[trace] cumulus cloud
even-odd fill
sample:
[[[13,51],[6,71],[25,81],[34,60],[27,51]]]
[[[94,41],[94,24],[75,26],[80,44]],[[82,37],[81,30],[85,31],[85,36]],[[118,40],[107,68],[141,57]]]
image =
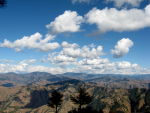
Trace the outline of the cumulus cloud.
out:
[[[71,47],[73,48],[69,47],[71,48],[66,47],[68,48],[63,48],[62,53],[68,56],[76,58],[76,57],[89,58],[95,58],[100,56],[104,54],[103,51],[103,47],[102,46],[92,47],[88,46],[84,46],[82,47]]]
[[[11,72],[20,73],[24,72],[25,73],[38,71],[39,72],[48,72],[54,74],[60,74],[66,72],[64,71],[69,71],[66,69],[64,70],[63,68],[59,67],[41,66],[43,65],[33,65],[38,61],[35,59],[26,59],[28,60],[24,60],[16,62],[14,61],[12,64],[11,62],[5,63],[0,63],[0,73],[4,73]]]
[[[61,44],[63,48],[58,52],[54,52],[49,54],[47,60],[48,61],[53,64],[59,67],[60,66],[64,72],[76,72],[83,73],[102,74],[112,74],[110,73],[119,74],[137,74],[142,73],[140,74],[150,73],[148,70],[148,69],[143,68],[137,64],[126,61],[115,62],[111,62],[110,60],[106,58],[102,58],[102,55],[104,55],[103,48],[102,46],[87,45],[82,47],[75,43],[72,44],[67,42],[64,42]],[[124,56],[129,50],[129,49],[133,43],[130,39],[126,38],[120,40],[114,48],[118,50],[116,51],[120,51],[121,55],[123,54]]]
[[[76,68],[76,72],[77,71],[85,73],[103,74],[113,74],[111,73],[116,74],[134,74],[145,73],[149,73],[148,69],[145,69],[141,67],[137,64],[133,64],[127,61],[116,62],[112,62],[110,61],[106,58],[96,58],[98,59],[94,59],[88,60],[90,59],[84,59],[79,62],[77,66],[79,68]]]
[[[31,65],[27,67],[25,72],[37,72],[35,71],[42,72],[47,72],[53,74],[61,74],[67,71],[67,69],[65,70],[64,68],[58,67],[51,67],[39,65],[34,66],[32,65]]]
[[[34,71],[43,72],[48,72],[54,74],[59,74],[64,72],[67,71],[62,68],[58,67],[48,67],[40,65],[32,65],[37,61],[34,59],[28,59],[30,60],[25,60],[15,63],[16,64],[12,63],[0,64],[0,73],[14,72],[18,73],[23,72],[27,73],[28,72],[36,72]]]
[[[82,47],[81,47],[77,44],[75,43],[71,44],[67,42],[62,42],[62,46],[63,48],[61,52],[61,54],[63,54],[67,56],[77,58],[75,57],[90,58],[94,58],[98,57],[102,55],[104,55],[103,48],[104,47],[100,45],[96,47],[96,46],[92,44],[90,45],[86,45]]]
[[[54,39],[54,36],[53,36],[49,34],[46,35],[44,39],[42,39],[42,35],[41,34],[37,32],[37,33],[34,34],[30,36],[24,36],[23,38],[15,40],[14,42],[10,42],[9,40],[5,39],[3,43],[0,43],[0,47],[3,47],[15,49],[16,51],[20,51],[26,48],[29,49],[36,49],[42,51],[50,51],[58,48],[59,46],[60,45],[56,42],[49,42]]]
[[[77,44],[75,43],[71,43],[73,44],[63,41],[65,42],[61,42],[63,43],[61,44],[63,48],[58,52],[54,52],[49,54],[47,60],[52,63],[54,64],[63,65],[77,65],[79,60],[81,59],[88,58],[89,60],[92,59],[97,58],[103,55],[104,55],[103,48],[103,47],[99,45],[99,46],[92,45],[88,45],[81,47]]]
[[[36,61],[36,59],[27,59],[29,60],[25,60],[18,62],[15,63],[15,60],[12,64],[11,62],[5,63],[0,63],[0,71],[1,73],[12,72],[25,72],[27,67],[30,65],[35,63]]]
[[[110,61],[108,59],[104,58],[103,59],[101,58],[90,59],[86,58],[86,59],[81,60],[80,59],[79,64],[84,65],[96,65],[108,63]]]
[[[135,44],[132,42],[133,41],[128,38],[124,38],[120,40],[119,40],[115,46],[113,50],[111,50],[112,53],[115,58],[117,58],[121,57],[125,55],[129,52],[129,49]]]
[[[62,54],[68,55],[66,56],[77,58],[75,57],[80,57],[81,53],[81,50],[78,48],[64,48],[62,52],[64,53]]]
[[[63,48],[75,48],[79,47],[79,45],[75,43],[71,44],[65,41],[63,41],[61,45],[62,45]]]
[[[126,61],[114,62],[109,61],[107,58],[102,58],[100,57],[92,59],[88,58],[73,58],[66,56],[60,56],[60,54],[59,54],[51,58],[58,62],[52,62],[55,64],[49,66],[45,66],[41,64],[39,65],[35,65],[35,62],[36,64],[38,60],[34,59],[30,59],[17,62],[10,63],[0,63],[0,73],[15,72],[19,73],[22,72],[33,72],[37,71],[44,72],[48,72],[54,74],[60,74],[68,72],[82,73],[99,74],[138,74],[145,74],[150,73],[150,71],[147,69],[143,68],[137,64]],[[70,65],[68,67],[67,65],[69,64],[66,64],[70,62]],[[56,65],[57,63],[61,63],[61,65]]]
[[[53,33],[57,33],[72,32],[76,32],[80,31],[80,26],[83,21],[83,17],[78,15],[79,14],[75,11],[72,11],[68,10],[66,11],[61,15],[60,15],[57,17],[56,17],[54,21],[47,25],[45,26]]]
[[[72,57],[67,56],[59,53],[58,54],[54,53],[56,54],[50,54],[48,55],[48,59],[47,60],[53,64],[57,64],[65,66],[63,65],[69,65],[74,63],[74,61],[75,63],[77,59]]]
[[[117,31],[117,32],[128,31],[132,31],[140,29],[147,27],[150,27],[150,5],[148,5],[144,8],[146,9],[139,9],[135,8],[131,9],[123,9],[119,10],[115,8],[109,8],[111,9],[106,8],[101,10],[101,9],[94,8],[88,12],[85,16],[87,23],[92,24],[96,24],[100,32]]]
[[[114,6],[120,7],[127,4],[127,5],[131,5],[131,6],[135,7],[139,6],[142,1],[145,1],[143,0],[105,0],[108,2],[112,2],[116,5]]]

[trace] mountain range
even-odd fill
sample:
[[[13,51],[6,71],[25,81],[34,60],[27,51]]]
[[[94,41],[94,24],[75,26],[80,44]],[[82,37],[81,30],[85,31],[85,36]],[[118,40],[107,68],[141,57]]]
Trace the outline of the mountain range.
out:
[[[33,72],[31,73],[26,73],[22,74],[16,73],[1,73],[0,76],[0,85],[5,86],[7,86],[7,84],[11,86],[18,85],[24,85],[37,84],[41,84],[43,85],[55,83],[56,85],[58,81],[59,83],[57,84],[64,83],[71,82],[69,81],[84,82],[94,84],[101,86],[116,88],[127,88],[136,87],[143,88],[141,87],[147,88],[149,83],[150,83],[150,74],[129,75],[113,74],[95,74],[77,73],[72,73],[56,74],[52,74],[44,72]]]

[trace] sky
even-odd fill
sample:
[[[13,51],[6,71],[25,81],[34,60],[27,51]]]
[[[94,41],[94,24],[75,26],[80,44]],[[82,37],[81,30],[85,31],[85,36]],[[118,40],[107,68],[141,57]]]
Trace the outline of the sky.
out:
[[[150,74],[150,40],[149,36],[150,32],[150,0],[7,0],[7,6],[0,8],[0,73],[14,72],[18,73],[35,72],[33,71],[48,72],[54,74],[59,74],[68,72],[100,74]]]

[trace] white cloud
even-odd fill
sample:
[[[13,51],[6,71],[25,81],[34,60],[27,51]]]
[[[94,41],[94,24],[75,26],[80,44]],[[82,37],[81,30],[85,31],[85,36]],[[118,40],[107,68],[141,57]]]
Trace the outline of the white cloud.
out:
[[[104,59],[100,58],[91,59],[85,58],[87,59],[84,59],[80,61],[79,60],[79,64],[84,65],[95,65],[104,64],[109,62],[109,60],[105,58],[106,59],[102,58]]]
[[[106,8],[101,10],[101,9],[94,8],[86,14],[85,18],[86,18],[87,23],[92,24],[96,24],[100,32],[116,31],[118,32],[127,31],[131,31],[141,29],[146,27],[150,27],[150,5],[147,5],[144,10],[135,8],[131,9],[123,9],[119,10],[115,8],[109,8],[111,9]]]
[[[58,67],[48,67],[40,65],[30,65],[16,64],[0,64],[0,73],[14,72],[18,73],[22,72],[26,72],[25,73],[38,71],[39,72],[48,72],[54,74],[59,74],[64,72],[66,71],[62,68]]]
[[[6,64],[0,63],[0,73],[14,72],[18,73],[23,72],[25,73],[38,71],[39,72],[48,72],[54,74],[59,74],[64,72],[68,70],[66,69],[65,71],[63,68],[57,67],[48,67],[40,65],[32,65],[38,61],[35,59],[27,59],[29,60],[25,60],[13,63],[4,63]]]
[[[75,43],[71,44],[67,42],[64,42],[61,44],[63,48],[58,52],[54,52],[50,54],[49,55],[47,61],[48,61],[53,64],[61,67],[62,69],[63,67],[64,72],[76,72],[83,73],[102,74],[112,74],[110,73],[117,74],[137,74],[142,73],[140,74],[150,73],[148,70],[148,69],[143,68],[137,64],[126,61],[114,62],[109,61],[109,59],[100,57],[103,55],[104,55],[103,48],[102,46],[88,45],[81,47],[77,44]],[[133,44],[133,43],[130,39],[126,38],[121,39],[123,40],[118,41],[117,45],[115,46],[115,50],[120,52],[117,53],[118,57],[121,57],[123,55],[127,54],[129,52],[129,48],[134,45]]]
[[[90,58],[90,59],[99,57],[103,55],[104,55],[103,48],[103,46],[100,46],[100,45],[96,47],[92,47],[84,46],[82,49],[81,56],[85,58]]]
[[[106,58],[100,58],[88,59],[90,58],[75,59],[73,58],[68,60],[67,59],[67,55],[66,57],[62,56],[60,57],[56,56],[52,58],[57,59],[55,60],[60,61],[61,65],[55,65],[59,62],[52,62],[55,64],[48,66],[43,66],[41,63],[40,65],[34,64],[39,60],[33,59],[25,60],[14,63],[0,63],[0,73],[15,72],[19,73],[22,72],[26,72],[24,73],[31,72],[39,71],[42,72],[48,72],[54,74],[59,74],[69,72],[82,73],[101,74],[139,74],[145,74],[150,73],[150,71],[147,69],[143,68],[137,64],[132,63],[127,61],[116,62],[112,62],[110,61]],[[70,62],[70,65],[66,64]],[[74,66],[69,66],[72,65]]]
[[[2,62],[0,65],[0,71],[1,73],[12,72],[25,72],[27,67],[30,65],[35,63],[36,61],[36,59],[27,59],[29,60],[25,60],[15,63],[15,61],[12,63],[9,62],[4,64]]]
[[[58,55],[60,56],[56,56],[55,59],[59,62],[74,62],[76,60],[72,57],[70,57],[63,55]]]
[[[103,47],[101,46],[96,47],[98,48],[91,48],[87,46],[85,46],[81,48],[63,48],[63,52],[62,50],[63,54],[64,54],[71,57],[76,57],[91,58],[95,58],[101,56],[99,55],[103,55]]]
[[[63,41],[61,45],[62,45],[63,48],[75,48],[79,47],[79,45],[75,43],[71,44],[65,41]]]
[[[71,0],[73,4],[74,3],[89,3],[93,0]]]
[[[61,54],[63,54],[67,56],[75,58],[79,57],[82,58],[80,57],[85,58],[94,58],[98,57],[102,55],[104,55],[103,48],[103,47],[99,45],[100,46],[94,47],[96,45],[90,45],[81,47],[77,44],[73,43],[74,44],[70,44],[67,42],[63,42],[62,44],[63,50],[62,48]]]
[[[90,60],[88,61],[89,63],[91,58],[92,59],[97,58],[103,55],[104,55],[103,48],[102,46],[97,46],[97,47],[93,45],[90,45],[81,47],[77,44],[75,43],[71,44],[67,42],[62,42],[62,44],[61,44],[63,48],[62,49],[62,50],[58,52],[54,52],[49,54],[47,60],[48,61],[53,64],[64,65],[77,65],[79,60],[81,59],[88,58]],[[45,59],[44,61],[46,61]]]
[[[64,48],[62,52],[64,53],[62,54],[69,56],[70,57],[74,57],[74,58],[82,56],[81,55],[81,50],[78,48]]]
[[[99,1],[99,3],[102,1],[103,3],[103,1],[107,3],[113,3],[116,7],[120,7],[125,5],[125,6],[129,5],[135,7],[136,7],[140,6],[141,2],[145,1],[143,0],[71,0],[71,1],[73,4],[76,3],[87,3],[88,4],[92,2],[96,2]]]
[[[125,61],[121,61],[123,62],[118,62],[117,64],[118,68],[125,69],[132,68],[130,67],[135,68],[139,65],[135,64],[130,64],[132,63]]]
[[[8,63],[13,63],[15,61],[13,60],[1,59],[0,58],[0,63],[5,63],[3,64]]]
[[[71,57],[61,54],[57,53],[59,54],[50,54],[48,55],[48,59],[46,59],[52,63],[53,64],[57,64],[65,66],[63,65],[69,65],[74,63],[75,61],[76,63],[76,58]]]
[[[44,39],[42,39],[42,35],[41,34],[37,32],[37,33],[34,34],[30,36],[24,36],[23,38],[15,40],[14,42],[10,42],[9,40],[5,39],[3,43],[0,43],[0,47],[12,48],[16,50],[16,51],[20,51],[26,48],[29,49],[36,49],[42,51],[48,51],[56,49],[60,46],[59,45],[57,42],[49,42],[54,39],[54,36],[53,36],[49,34],[46,35]]]
[[[80,26],[83,21],[83,17],[78,15],[78,14],[77,12],[68,10],[69,11],[65,11],[62,15],[59,15],[59,16],[55,18],[55,20],[46,26],[52,33],[57,33],[72,32],[76,32],[80,31]]]
[[[129,49],[135,44],[132,42],[133,41],[128,38],[124,38],[120,40],[119,40],[115,46],[116,47],[112,50],[111,51],[114,57],[117,58],[121,57],[125,55],[129,52]]]
[[[27,60],[23,60],[18,63],[22,65],[27,65],[36,63],[38,61],[35,59],[29,59]]]
[[[28,66],[26,70],[26,72],[37,72],[35,71],[42,72],[47,72],[53,74],[61,74],[65,72],[67,70],[62,69],[64,68],[58,67],[48,67],[40,65],[33,66],[32,64],[32,66]]]
[[[145,1],[143,0],[105,0],[108,2],[112,2],[116,5],[114,6],[120,7],[126,4],[129,5],[136,7],[139,6],[142,1]]]
[[[127,61],[116,62],[112,62],[110,61],[106,58],[99,58],[101,57],[94,59],[83,59],[79,61],[76,65],[77,68],[73,69],[77,72],[85,73],[98,74],[113,74],[111,73],[116,74],[141,74],[150,73],[150,71],[147,69],[141,67],[137,64],[133,64]]]
[[[63,42],[62,44],[63,48],[58,52],[54,52],[49,54],[47,60],[48,61],[54,65],[60,67],[64,72],[76,72],[83,73],[102,74],[141,74],[150,73],[150,71],[148,71],[148,69],[143,68],[137,64],[126,61],[114,62],[109,61],[109,59],[100,57],[103,55],[104,55],[103,48],[102,46],[98,46],[90,45],[81,47],[77,44],[75,43],[71,44],[67,42]],[[120,40],[116,46],[117,51],[118,51],[122,54],[120,55],[125,55],[129,50],[129,49],[133,43],[131,40],[127,39],[123,38],[125,39]]]

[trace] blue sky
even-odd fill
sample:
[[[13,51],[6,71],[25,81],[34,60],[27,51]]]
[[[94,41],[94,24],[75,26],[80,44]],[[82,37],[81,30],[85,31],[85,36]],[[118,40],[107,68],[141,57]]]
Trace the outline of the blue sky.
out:
[[[150,30],[150,9],[149,0],[122,0],[122,3],[117,0],[43,0],[7,0],[7,6],[3,8],[0,8],[0,49],[1,53],[0,58],[0,72],[23,72],[44,71],[52,73],[77,72],[98,73],[116,73],[125,74],[146,73],[150,73],[150,55],[149,51],[150,47],[150,40],[149,36]]]

